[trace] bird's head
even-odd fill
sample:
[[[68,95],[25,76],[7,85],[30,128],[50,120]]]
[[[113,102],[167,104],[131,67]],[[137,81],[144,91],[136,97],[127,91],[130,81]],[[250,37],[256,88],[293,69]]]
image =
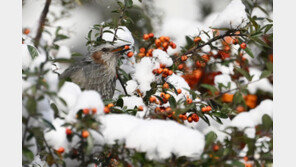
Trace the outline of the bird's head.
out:
[[[116,61],[126,52],[131,49],[129,48],[131,47],[126,47],[129,46],[128,44],[124,45],[113,45],[109,43],[105,43],[105,44],[100,45],[91,49],[91,53],[90,55],[92,59],[93,59],[95,63],[106,63]]]

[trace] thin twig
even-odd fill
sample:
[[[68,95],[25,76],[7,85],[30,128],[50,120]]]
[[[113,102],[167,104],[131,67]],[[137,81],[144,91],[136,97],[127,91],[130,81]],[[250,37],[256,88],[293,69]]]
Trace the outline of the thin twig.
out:
[[[125,95],[129,95],[128,94],[125,87],[123,82],[121,78],[117,69],[116,68],[116,72],[118,77],[117,77],[125,93]]]
[[[42,34],[44,27],[46,19],[49,9],[51,2],[51,0],[46,0],[45,5],[41,14],[40,20],[39,22],[39,26],[37,30],[37,33],[34,39],[35,48],[36,47],[38,47]]]
[[[223,37],[232,36],[247,36],[244,34],[236,34],[234,33],[240,30],[230,30],[228,31],[223,35],[220,35],[215,37],[211,39],[207,42],[201,45],[197,45],[183,54],[184,55],[192,54],[193,53],[205,46],[208,45],[209,45],[214,42],[218,40],[225,38]]]

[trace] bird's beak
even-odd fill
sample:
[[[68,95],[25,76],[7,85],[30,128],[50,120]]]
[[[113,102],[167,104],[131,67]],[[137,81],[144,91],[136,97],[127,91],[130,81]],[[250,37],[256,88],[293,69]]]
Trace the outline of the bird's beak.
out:
[[[130,45],[123,45],[121,46],[120,46],[111,51],[111,52],[116,53],[122,54],[127,51],[130,50]]]

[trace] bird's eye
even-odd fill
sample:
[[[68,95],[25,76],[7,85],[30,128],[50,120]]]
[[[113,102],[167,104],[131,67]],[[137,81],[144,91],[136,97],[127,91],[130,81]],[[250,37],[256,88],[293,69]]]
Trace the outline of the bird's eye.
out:
[[[108,49],[106,48],[102,48],[103,53],[104,52],[108,51]]]

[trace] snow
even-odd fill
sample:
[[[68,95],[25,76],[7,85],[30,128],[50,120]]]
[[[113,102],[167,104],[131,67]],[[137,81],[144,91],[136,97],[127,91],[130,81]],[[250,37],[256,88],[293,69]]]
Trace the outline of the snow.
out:
[[[144,103],[142,98],[141,97],[133,96],[126,96],[128,97],[124,97],[122,98],[124,102],[123,104],[128,108],[126,109],[135,109],[133,108],[141,106],[143,107],[143,111],[138,111],[136,115],[136,116],[141,117],[143,117],[145,114],[147,110],[147,108]]]
[[[41,160],[39,155],[37,155],[33,158],[35,159],[29,164],[29,167],[38,167],[36,166],[44,167],[48,167],[48,165],[46,161]]]
[[[223,74],[219,75],[216,75],[214,79],[215,86],[218,88],[219,87],[219,83],[222,84],[227,87],[229,82],[230,83],[230,87],[231,88],[227,89],[223,87],[222,86],[222,91],[225,91],[230,89],[234,89],[236,88],[236,84],[232,81],[230,75],[228,74]]]
[[[42,114],[42,118],[48,121],[48,122],[52,122],[54,119],[54,112],[50,106],[50,103],[48,98],[44,97],[44,99],[43,99],[39,101],[38,100],[37,107],[37,111]]]
[[[89,109],[96,108],[97,110],[96,118],[97,117],[98,119],[98,115],[102,115],[104,106],[103,102],[99,93],[93,90],[86,90],[79,94],[76,102],[72,109],[70,110],[66,120],[70,122],[75,122],[76,120],[76,114],[79,110],[87,108]]]
[[[102,129],[102,133],[107,143],[114,144],[116,139],[121,142],[125,142],[127,148],[131,148],[141,152],[146,152],[147,158],[156,160],[160,160],[165,159],[170,157],[173,152],[177,157],[182,156],[186,156],[191,158],[198,159],[202,152],[205,144],[204,137],[199,131],[188,128],[184,126],[173,121],[157,120],[145,120],[139,119],[133,116],[120,114],[110,114],[101,117]],[[123,128],[117,128],[119,127],[125,127]]]
[[[154,58],[155,56],[156,60],[158,60],[159,63],[166,65],[166,67],[169,67],[173,65],[173,61],[172,60],[168,54],[162,50],[158,49],[154,50],[152,53]]]
[[[27,69],[30,65],[32,61],[32,58],[30,54],[28,49],[28,45],[24,44],[21,45],[22,53],[22,69]]]
[[[64,147],[66,152],[67,150],[68,152],[67,144],[67,140],[65,130],[66,132],[66,128],[61,125],[65,123],[63,119],[56,118],[52,123],[56,130],[52,130],[48,132],[45,132],[44,136],[46,141],[48,142],[48,144],[56,150],[60,148],[60,147]]]
[[[175,94],[170,94],[173,95],[177,102],[180,99],[184,98],[188,95],[189,95],[191,94],[187,91],[191,88],[189,87],[188,83],[184,80],[184,78],[178,75],[174,74],[173,74],[169,76],[168,76],[166,81],[171,84],[177,89],[181,89],[182,92],[181,93],[177,95]],[[187,88],[188,90],[186,90]]]
[[[118,40],[117,40],[115,45],[124,45],[129,44],[134,45],[134,40],[131,33],[128,29],[127,27],[123,26],[119,26],[119,29],[118,29],[116,34],[118,38]],[[103,39],[110,42],[113,41],[114,34],[113,34],[115,31],[114,29],[110,29],[110,27],[106,27],[102,30],[105,31],[107,30],[110,31],[114,32],[111,34],[112,33],[106,33],[108,32],[103,33],[102,38]]]
[[[249,90],[251,94],[255,94],[258,89],[262,90],[266,92],[273,92],[273,86],[269,81],[267,78],[264,78],[260,79],[261,73],[263,73],[259,70],[255,68],[250,68],[249,71],[250,75],[254,75],[253,79],[251,80],[254,81],[259,80],[259,81],[249,84],[248,89]]]
[[[126,84],[126,90],[129,95],[132,95],[134,92],[138,87],[138,86],[137,82],[133,80],[130,80],[126,82],[127,86]]]
[[[252,67],[249,68],[249,73],[251,76],[253,75],[252,81],[250,83],[249,82],[245,77],[241,77],[240,80],[241,81],[246,84],[247,83],[249,83],[248,86],[248,89],[251,94],[254,94],[258,91],[256,90],[261,90],[265,92],[268,92],[272,93],[273,91],[273,84],[269,82],[270,81],[266,78],[264,78],[260,79],[260,78],[262,71],[256,68]]]
[[[152,58],[147,57],[143,57],[140,62],[136,64],[135,65],[135,70],[134,77],[139,84],[139,88],[141,92],[145,93],[147,91],[151,89],[150,84],[152,82],[155,80],[155,76],[152,72],[153,68],[154,68],[154,64],[151,59]]]
[[[60,46],[58,51],[56,55],[56,58],[70,59],[71,58],[71,54],[70,49],[66,46]]]
[[[62,98],[67,104],[67,106],[65,106],[61,103],[57,103],[61,105],[58,106],[65,110],[70,110],[75,104],[78,98],[81,93],[80,87],[76,84],[72,82],[67,82],[69,81],[65,82],[58,93],[58,96]]]
[[[250,137],[254,137],[255,135],[255,126],[261,124],[262,122],[262,116],[265,114],[269,115],[272,119],[273,115],[273,101],[271,100],[263,100],[257,107],[253,109],[248,112],[243,112],[239,114],[235,117],[234,118],[229,125],[231,127],[236,127],[240,130],[243,130],[244,128],[248,128],[246,134]]]
[[[247,23],[247,15],[245,11],[245,7],[241,0],[232,0],[230,4],[221,12],[213,22],[212,24],[212,28],[223,28],[232,29],[243,28]]]

